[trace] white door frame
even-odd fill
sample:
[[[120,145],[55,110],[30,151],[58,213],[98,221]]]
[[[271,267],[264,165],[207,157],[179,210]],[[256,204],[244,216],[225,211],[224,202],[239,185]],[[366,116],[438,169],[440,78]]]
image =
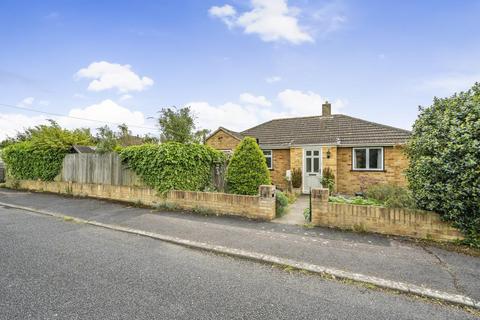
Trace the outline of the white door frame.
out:
[[[305,187],[306,189],[305,183],[307,174],[306,169],[306,151],[312,150],[318,150],[319,152],[319,167],[320,171],[319,173],[320,175],[319,180],[323,174],[323,159],[322,161],[323,155],[322,150],[322,146],[318,145],[310,145],[308,146],[303,146],[302,149],[302,193],[306,193],[306,194],[310,193],[310,190],[306,190]]]

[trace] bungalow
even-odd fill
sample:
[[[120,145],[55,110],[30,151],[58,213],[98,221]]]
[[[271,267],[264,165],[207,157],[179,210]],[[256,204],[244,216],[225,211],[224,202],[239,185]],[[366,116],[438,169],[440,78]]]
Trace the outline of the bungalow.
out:
[[[286,174],[288,170],[300,169],[302,173],[302,191],[308,193],[311,188],[320,186],[323,168],[329,167],[335,175],[335,191],[340,193],[351,194],[361,191],[370,184],[377,183],[389,183],[402,186],[407,185],[404,172],[409,163],[404,153],[404,146],[410,135],[409,131],[380,124],[340,114],[331,114],[331,104],[327,102],[322,105],[322,116],[316,116],[276,119],[261,124],[241,132],[237,132],[221,127],[211,134],[206,140],[206,144],[214,148],[228,152],[232,152],[241,140],[247,136],[256,138],[264,154],[271,174],[272,182],[281,189],[287,188]]]

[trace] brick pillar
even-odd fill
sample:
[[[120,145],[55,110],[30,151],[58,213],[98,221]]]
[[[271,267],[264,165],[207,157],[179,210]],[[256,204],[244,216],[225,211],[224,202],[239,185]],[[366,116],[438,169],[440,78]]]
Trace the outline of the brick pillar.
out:
[[[311,210],[312,224],[317,225],[324,225],[325,220],[329,218],[327,217],[328,213],[328,208],[329,190],[326,188],[312,188],[311,191]]]
[[[276,190],[275,186],[271,185],[260,185],[259,188],[259,206],[258,211],[260,219],[271,220],[275,218],[276,212],[276,196],[275,192]]]
[[[274,185],[260,185],[259,188],[259,194],[261,198],[275,198],[275,193],[276,189]]]

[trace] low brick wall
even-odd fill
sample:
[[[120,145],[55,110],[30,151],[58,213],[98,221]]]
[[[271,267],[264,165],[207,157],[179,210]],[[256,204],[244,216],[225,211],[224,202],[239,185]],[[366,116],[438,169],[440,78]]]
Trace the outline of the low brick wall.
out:
[[[416,238],[430,239],[442,241],[449,241],[457,239],[463,239],[463,235],[449,224],[441,220],[440,216],[436,213],[427,211],[389,208],[372,206],[331,203],[328,202],[329,194],[328,189],[312,189],[312,224],[319,226],[334,227],[393,235],[404,236]]]
[[[193,210],[208,213],[224,215],[232,215],[243,216],[255,219],[264,220],[272,220],[275,216],[275,187],[270,185],[260,186],[259,191],[259,195],[255,196],[235,195],[231,194],[208,192],[178,191],[171,191],[162,196],[152,189],[144,187],[130,186],[119,186],[103,184],[86,184],[71,182],[66,182],[54,181],[50,182],[40,181],[23,180],[15,183],[16,188],[29,190],[98,198],[122,201],[141,204],[154,207],[163,206],[187,210]]]

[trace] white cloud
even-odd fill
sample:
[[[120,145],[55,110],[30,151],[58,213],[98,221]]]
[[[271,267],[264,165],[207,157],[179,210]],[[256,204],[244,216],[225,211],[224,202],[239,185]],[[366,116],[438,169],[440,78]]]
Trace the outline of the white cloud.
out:
[[[86,96],[82,94],[79,93],[75,93],[73,96],[74,98],[79,99],[86,99]]]
[[[284,41],[296,44],[307,42],[314,42],[313,37],[299,25],[297,17],[300,12],[299,8],[293,8],[288,6],[287,0],[251,0],[252,10],[245,12],[237,16],[235,9],[228,5],[221,7],[213,7],[209,9],[210,14],[219,18],[229,27],[236,26],[242,28],[246,34],[257,34],[264,42],[279,42]]]
[[[133,96],[129,94],[125,94],[125,95],[120,96],[119,101],[125,101],[133,98]]]
[[[281,81],[283,79],[279,76],[270,76],[272,77],[268,77],[264,80],[268,83],[273,83]]]
[[[209,9],[209,14],[214,17],[220,18],[229,28],[233,27],[234,23],[234,18],[236,15],[236,9],[229,5],[225,5],[223,6],[214,6]]]
[[[451,74],[441,75],[437,77],[426,80],[421,83],[420,88],[424,90],[439,92],[441,94],[452,94],[456,92],[463,91],[470,89],[476,82],[480,82],[480,74],[462,74],[457,73]]]
[[[318,31],[319,35],[323,37],[342,28],[348,21],[347,17],[345,13],[346,9],[343,2],[337,1],[333,1],[326,4],[321,7],[313,12],[312,16],[315,21],[315,31]]]
[[[123,65],[103,61],[99,62],[93,62],[87,67],[79,70],[74,76],[78,79],[82,78],[93,79],[88,86],[88,90],[93,91],[100,91],[112,89],[117,89],[119,93],[126,93],[132,91],[142,91],[153,85],[154,81],[150,78],[146,77],[141,77],[132,71],[130,65]]]
[[[44,106],[48,106],[50,103],[50,101],[46,100],[37,100],[33,97],[27,97],[25,98],[17,104],[17,106],[22,107],[31,107],[35,105]]]
[[[63,127],[71,129],[78,128],[90,128],[94,132],[96,128],[104,125],[101,121],[112,123],[127,123],[134,134],[155,133],[156,130],[148,129],[154,125],[147,125],[143,112],[129,110],[129,109],[118,104],[111,100],[107,99],[95,104],[81,108],[75,108],[70,110],[67,115],[74,118],[55,116],[47,116],[43,115],[35,116],[29,116],[22,114],[0,114],[0,141],[9,136],[15,136],[18,131],[34,126],[47,123],[47,119],[52,119],[56,121]],[[97,121],[89,121],[75,118],[91,119]],[[146,129],[131,126],[135,126],[148,127]],[[115,128],[115,125],[109,125],[110,127]]]
[[[228,17],[235,16],[236,14],[236,10],[230,5],[225,5],[221,7],[217,6],[214,6],[209,9],[209,13],[213,16],[220,17]]]
[[[197,117],[200,127],[204,128],[213,129],[223,126],[232,130],[241,131],[269,120],[279,118],[302,116],[320,115],[322,111],[322,105],[326,99],[313,92],[305,92],[287,89],[278,94],[277,99],[279,103],[275,106],[264,97],[262,97],[271,104],[259,106],[258,104],[254,105],[249,99],[240,99],[240,103],[228,102],[218,105],[213,105],[204,101],[191,102],[185,105],[190,106]],[[336,113],[347,105],[346,100],[338,99],[332,103],[332,112]],[[257,98],[259,97],[251,96]]]
[[[0,141],[8,137],[13,137],[20,131],[21,133],[24,129],[35,126],[42,123],[46,123],[48,117],[44,116],[29,116],[21,114],[5,114],[1,113],[0,116]]]
[[[232,130],[242,130],[257,123],[259,119],[254,107],[250,106],[246,106],[230,102],[216,106],[211,105],[207,102],[191,102],[186,105],[191,107],[192,111],[196,114],[199,125],[202,128],[216,129],[220,126],[226,127]]]
[[[68,116],[72,117],[88,119],[93,119],[99,121],[118,123],[126,123],[127,125],[142,126],[145,124],[145,119],[143,113],[138,111],[132,111],[127,108],[120,105],[109,99],[108,99],[100,102],[100,103],[85,107],[86,108],[74,108],[69,111]],[[68,118],[62,118],[61,123],[68,127],[76,127],[87,126],[92,128],[96,128],[102,125],[101,123],[94,123],[87,121]]]
[[[295,116],[316,115],[321,114],[322,104],[328,99],[326,99],[318,94],[311,91],[305,92],[298,90],[287,89],[279,93],[277,97],[281,105],[283,105],[286,109],[287,113]],[[332,104],[332,113],[338,113],[347,104],[347,100],[336,99]]]
[[[256,105],[261,106],[271,106],[271,102],[264,96],[255,96],[249,93],[242,93],[240,96],[240,101],[246,104]]]
[[[26,107],[32,106],[35,100],[35,98],[33,97],[27,97],[25,98],[17,104],[19,105],[17,106]]]

